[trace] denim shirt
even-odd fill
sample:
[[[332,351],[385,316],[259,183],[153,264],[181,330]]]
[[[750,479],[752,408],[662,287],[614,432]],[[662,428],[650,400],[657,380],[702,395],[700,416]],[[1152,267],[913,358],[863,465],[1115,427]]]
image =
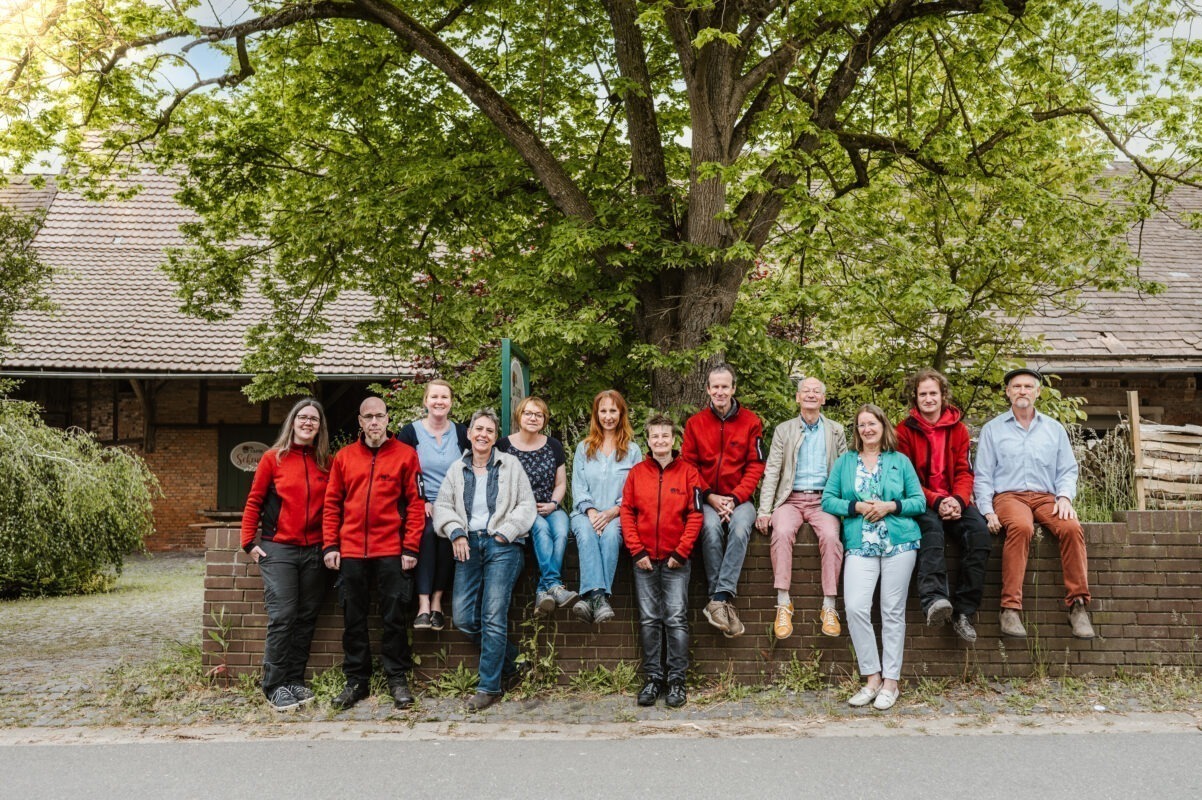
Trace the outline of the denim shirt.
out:
[[[641,450],[632,442],[629,446],[625,459],[618,460],[616,451],[608,455],[599,450],[593,458],[586,458],[587,442],[579,442],[576,447],[573,461],[572,482],[573,516],[584,514],[590,509],[604,510],[620,504],[627,475],[632,467],[642,460]]]

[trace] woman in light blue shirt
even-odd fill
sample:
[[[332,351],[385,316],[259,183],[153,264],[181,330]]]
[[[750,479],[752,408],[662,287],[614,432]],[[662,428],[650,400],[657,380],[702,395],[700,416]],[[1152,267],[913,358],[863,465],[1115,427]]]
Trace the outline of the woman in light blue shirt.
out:
[[[625,399],[616,390],[604,390],[593,399],[588,436],[577,445],[573,461],[571,530],[577,545],[581,577],[580,599],[572,608],[573,615],[585,622],[598,624],[612,619],[614,614],[609,602],[622,539],[619,514],[623,488],[628,472],[643,456],[634,441]]]

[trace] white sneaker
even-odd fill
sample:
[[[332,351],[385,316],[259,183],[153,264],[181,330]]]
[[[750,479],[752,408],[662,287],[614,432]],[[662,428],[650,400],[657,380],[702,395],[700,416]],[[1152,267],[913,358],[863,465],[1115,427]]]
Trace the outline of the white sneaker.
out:
[[[856,707],[862,707],[866,706],[876,698],[880,690],[880,686],[873,688],[865,685],[854,695],[848,701],[849,705]]]
[[[884,711],[892,708],[900,695],[900,691],[893,691],[885,689],[881,689],[877,694],[873,706],[875,709]]]

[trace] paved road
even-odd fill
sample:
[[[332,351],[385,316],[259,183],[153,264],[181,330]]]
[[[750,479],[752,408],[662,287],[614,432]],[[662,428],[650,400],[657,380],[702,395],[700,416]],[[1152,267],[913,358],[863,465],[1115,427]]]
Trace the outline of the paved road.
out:
[[[72,745],[0,746],[0,766],[6,798],[121,798],[289,798],[517,798],[521,800],[587,798],[820,798],[831,800],[970,797],[974,800],[1041,798],[1196,798],[1202,795],[1202,734],[1194,733],[1131,733],[842,737],[819,739],[651,739],[546,741],[483,740],[409,741],[304,741],[178,742]]]

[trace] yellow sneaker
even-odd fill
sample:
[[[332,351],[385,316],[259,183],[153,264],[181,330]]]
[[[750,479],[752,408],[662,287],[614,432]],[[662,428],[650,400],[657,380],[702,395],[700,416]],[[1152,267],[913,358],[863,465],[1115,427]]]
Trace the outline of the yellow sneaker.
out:
[[[777,605],[775,618],[773,628],[775,636],[779,641],[787,638],[793,633],[793,626],[791,621],[794,613],[794,608],[791,602],[786,605]]]
[[[841,632],[841,627],[838,615],[834,608],[823,607],[821,610],[821,631],[825,636],[835,637],[839,636]]]

